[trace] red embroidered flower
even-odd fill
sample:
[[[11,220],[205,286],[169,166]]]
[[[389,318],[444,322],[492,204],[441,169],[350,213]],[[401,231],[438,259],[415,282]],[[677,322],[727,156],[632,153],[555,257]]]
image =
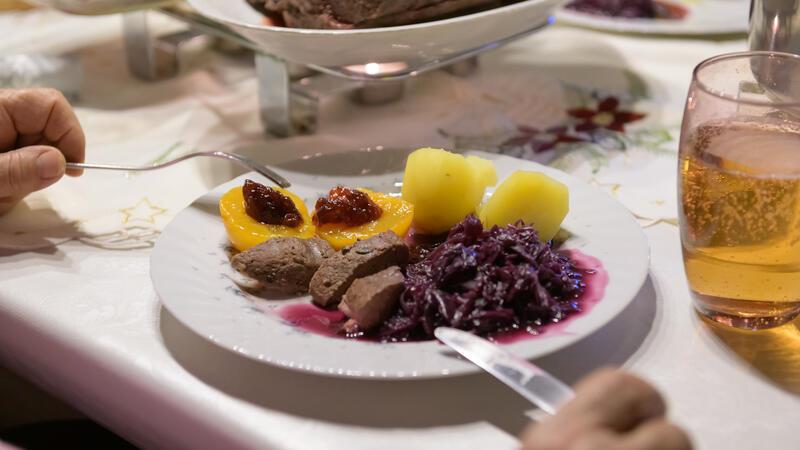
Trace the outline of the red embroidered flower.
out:
[[[518,127],[519,134],[504,142],[501,146],[506,148],[521,147],[530,147],[534,153],[540,153],[551,149],[560,143],[567,143],[585,141],[582,138],[569,135],[568,130],[566,126],[557,126],[542,130],[522,125]]]
[[[625,124],[643,119],[646,115],[641,113],[619,110],[619,100],[614,97],[608,97],[598,103],[596,110],[584,108],[571,109],[567,111],[570,116],[582,120],[575,126],[575,130],[581,132],[589,132],[601,128],[607,129],[619,132],[625,132]]]

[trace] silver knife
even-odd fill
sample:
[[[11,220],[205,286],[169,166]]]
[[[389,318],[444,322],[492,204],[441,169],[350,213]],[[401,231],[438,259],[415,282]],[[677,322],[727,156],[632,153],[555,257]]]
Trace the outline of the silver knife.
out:
[[[513,389],[528,400],[549,414],[554,414],[565,403],[574,397],[574,393],[570,387],[535,365],[521,358],[515,356],[489,341],[467,332],[452,328],[440,327],[434,331],[436,338]]]

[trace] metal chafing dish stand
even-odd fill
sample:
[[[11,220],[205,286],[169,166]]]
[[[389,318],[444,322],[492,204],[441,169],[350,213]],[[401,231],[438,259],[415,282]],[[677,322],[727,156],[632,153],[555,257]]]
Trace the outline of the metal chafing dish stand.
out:
[[[459,76],[466,76],[478,69],[478,55],[534,33],[552,23],[552,18],[514,35],[445,57],[411,63],[373,63],[365,61],[363,65],[338,67],[297,64],[285,61],[267,53],[255,43],[220,22],[202,15],[185,4],[160,1],[110,0],[83,3],[72,0],[38,0],[37,2],[72,14],[92,15],[122,13],[127,63],[132,74],[144,80],[157,80],[175,76],[179,69],[179,54],[182,46],[201,36],[208,35],[230,47],[247,49],[254,55],[259,97],[260,115],[265,132],[280,137],[315,133],[319,101],[323,96],[349,92],[355,100],[364,104],[377,104],[391,102],[402,97],[408,79],[433,70],[442,69]],[[189,25],[187,30],[161,35],[151,31],[149,19],[152,14],[162,14]],[[101,5],[92,9],[92,3]]]

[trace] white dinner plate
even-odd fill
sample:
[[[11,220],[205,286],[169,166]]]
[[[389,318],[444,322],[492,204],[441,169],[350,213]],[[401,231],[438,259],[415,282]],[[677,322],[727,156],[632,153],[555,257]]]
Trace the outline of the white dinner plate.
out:
[[[263,16],[244,0],[187,0],[198,13],[227,25],[256,44],[265,52],[289,61],[305,64],[333,67],[374,63],[407,63],[412,66],[417,66],[453,56],[545,25],[554,11],[565,0],[527,0],[510,5],[449,19],[402,26],[352,30],[326,30],[298,29],[265,25]]]
[[[163,304],[176,318],[198,334],[220,346],[255,360],[291,369],[333,376],[364,378],[428,378],[477,372],[476,366],[457,358],[438,342],[381,343],[329,337],[306,332],[282,320],[277,312],[289,304],[310,302],[309,296],[278,300],[265,300],[242,292],[233,281],[227,253],[226,233],[218,212],[218,200],[223,193],[235,186],[240,186],[245,178],[258,176],[249,174],[224,184],[198,199],[178,215],[166,228],[157,243],[151,257],[151,278]],[[566,248],[579,250],[600,260],[609,276],[604,296],[590,311],[559,324],[558,330],[506,344],[509,350],[523,357],[532,359],[560,350],[600,329],[626,308],[644,283],[649,265],[649,248],[640,226],[625,208],[602,191],[559,171],[530,162],[508,157],[475,152],[480,156],[493,159],[501,180],[517,169],[541,171],[567,184],[570,191],[570,212],[563,227],[574,234],[565,244]],[[294,171],[296,167],[307,167],[313,174],[315,163],[313,159],[279,172],[293,182],[292,190],[312,206],[316,198],[338,184],[367,187],[387,192],[394,190],[401,176],[400,172],[362,176],[324,176]],[[328,174],[373,172],[375,161],[390,161],[392,157],[364,158],[360,155],[346,154],[323,160]],[[357,167],[362,161],[364,172]]]
[[[623,33],[669,35],[715,35],[741,33],[748,31],[749,15],[749,0],[664,0],[687,9],[688,13],[685,18],[677,20],[655,19],[629,19],[605,17],[583,13],[562,8],[557,14],[557,22],[561,23],[580,26],[593,29]]]

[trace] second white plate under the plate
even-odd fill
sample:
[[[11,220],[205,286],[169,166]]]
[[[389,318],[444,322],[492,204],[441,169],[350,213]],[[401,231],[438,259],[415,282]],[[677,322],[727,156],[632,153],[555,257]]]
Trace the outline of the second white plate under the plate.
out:
[[[265,363],[323,375],[362,378],[429,378],[477,372],[477,367],[459,358],[438,342],[380,343],[327,337],[303,331],[282,320],[276,312],[286,304],[311,302],[308,297],[266,301],[244,294],[230,278],[232,274],[226,250],[226,233],[218,213],[218,199],[230,188],[241,185],[245,177],[239,177],[201,197],[179,214],[163,232],[151,256],[151,278],[163,304],[177,319],[201,336],[229,350]],[[600,329],[626,308],[644,283],[649,265],[649,251],[646,239],[638,223],[624,207],[601,190],[553,169],[519,159],[476,152],[479,156],[494,159],[500,180],[517,170],[541,171],[567,184],[570,191],[570,212],[564,226],[574,235],[564,246],[595,257],[601,261],[610,278],[604,296],[590,311],[560,324],[558,332],[546,333],[506,345],[515,354],[532,359],[560,350]],[[318,168],[313,159],[291,167],[308,169],[303,173],[285,170],[280,172],[293,182],[292,190],[312,206],[316,198],[338,184],[367,187],[387,192],[392,190],[401,176],[399,172],[378,175],[356,176],[346,174],[375,172],[377,162],[394,160],[390,158],[363,158],[358,155],[347,154],[337,157],[327,157],[324,163],[326,173],[342,176],[310,175]]]

